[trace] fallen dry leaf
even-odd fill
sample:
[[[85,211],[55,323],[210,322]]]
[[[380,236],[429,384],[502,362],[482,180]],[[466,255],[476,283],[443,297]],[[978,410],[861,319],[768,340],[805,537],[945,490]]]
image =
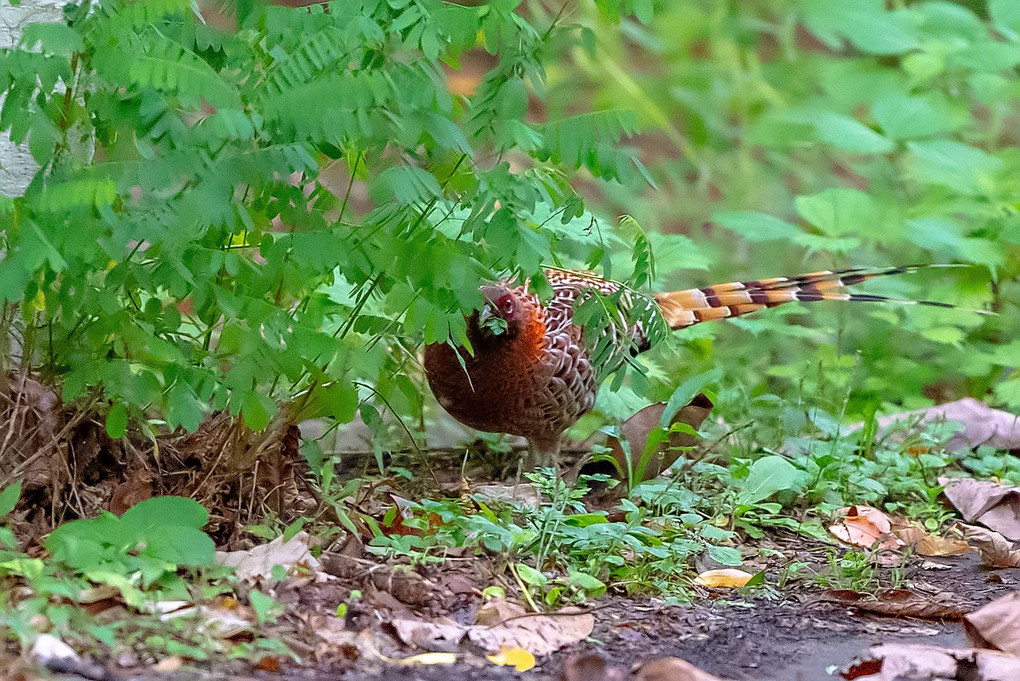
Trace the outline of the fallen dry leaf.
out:
[[[884,644],[871,648],[865,656],[859,658],[839,673],[844,679],[860,681],[905,681],[909,679],[920,681],[936,681],[942,679],[968,679],[972,681],[1015,681],[1020,678],[1020,658],[993,651],[969,649],[951,649],[909,644]]]
[[[466,633],[466,626],[443,620],[439,621],[428,621],[409,619],[394,619],[390,623],[398,637],[403,643],[416,648],[436,652],[452,652],[457,650]]]
[[[666,403],[656,403],[639,410],[620,425],[620,433],[628,443],[633,465],[637,466],[648,442],[649,435],[661,426],[661,420],[666,407]],[[673,463],[683,451],[697,445],[700,440],[696,436],[686,433],[675,432],[670,434],[668,442],[664,442],[649,456],[644,469],[641,473],[640,480],[648,480],[656,477]],[[683,423],[697,430],[711,412],[713,404],[705,395],[698,394],[690,403],[679,410],[672,420],[671,424]],[[611,436],[606,443],[611,449],[611,455],[621,471],[627,471],[627,457],[619,440]]]
[[[255,618],[254,612],[249,608],[241,606],[234,601],[227,603],[225,598],[219,601],[207,604],[202,604],[176,609],[161,615],[159,619],[163,622],[182,617],[193,616],[199,620],[198,630],[215,639],[224,640],[233,638],[250,632],[254,624]]]
[[[994,648],[1013,655],[1020,655],[1020,591],[1000,598],[967,615],[964,619],[964,626],[968,635],[977,647]]]
[[[216,560],[222,564],[234,567],[239,578],[251,582],[271,580],[273,567],[279,565],[285,568],[289,574],[296,566],[303,566],[313,571],[319,571],[319,562],[312,554],[308,547],[309,534],[301,531],[285,543],[282,536],[267,544],[261,545],[245,551],[216,552]]]
[[[907,589],[883,589],[873,595],[849,590],[832,590],[827,593],[829,598],[859,610],[895,617],[911,617],[931,619],[958,620],[962,618],[968,613],[968,609],[954,603],[950,594],[942,594],[936,597],[927,597]]]
[[[506,648],[495,654],[486,656],[487,659],[494,664],[502,666],[513,666],[517,672],[522,672],[527,671],[533,668],[536,663],[535,657],[530,652],[523,649],[514,647],[516,648]]]
[[[709,570],[701,573],[695,578],[694,583],[703,586],[711,588],[737,588],[745,586],[754,576],[754,575],[738,569],[729,568],[725,569]]]
[[[520,606],[497,598],[478,609],[475,625],[461,625],[448,620],[430,621],[407,619],[395,619],[390,622],[398,638],[408,645],[427,650],[451,651],[456,649],[466,638],[490,654],[495,654],[502,650],[519,648],[536,656],[549,654],[565,646],[582,640],[589,636],[594,626],[594,615],[585,611],[565,609],[551,614],[526,613]]]
[[[862,548],[883,550],[899,548],[903,545],[902,541],[892,534],[892,522],[889,516],[880,510],[864,505],[856,505],[836,512],[843,516],[841,521],[829,527],[830,533],[838,539],[848,544]]]
[[[945,485],[943,492],[947,498],[961,514],[965,521],[977,523],[999,533],[1011,541],[1020,541],[1020,487],[1014,487],[986,481],[980,481],[968,478],[956,479],[943,478],[938,481]]]
[[[905,527],[894,530],[894,534],[907,546],[911,547],[916,554],[923,556],[936,556],[957,555],[966,553],[972,550],[971,546],[964,540],[935,536],[918,526],[910,525]]]
[[[972,449],[983,444],[1005,450],[1020,449],[1020,417],[1011,413],[991,408],[980,401],[970,397],[924,409],[894,414],[878,419],[879,431],[883,434],[897,428],[892,439],[903,440],[914,428],[902,429],[903,423],[909,426],[925,424],[935,421],[954,421],[963,424],[963,430],[954,434],[945,444],[949,451]],[[846,432],[852,432],[864,426],[862,422],[850,426]]]
[[[965,535],[970,543],[979,551],[983,563],[988,566],[997,568],[1020,567],[1020,549],[1015,548],[1014,544],[998,533],[982,527],[963,525]]]
[[[524,613],[522,608],[520,615],[514,615],[512,620],[505,618],[498,623],[491,625],[483,625],[477,624],[468,628],[467,635],[472,642],[488,651],[496,651],[506,647],[518,647],[528,651],[537,656],[549,654],[569,645],[583,640],[590,635],[594,627],[594,616],[587,611],[565,609],[549,614],[536,614]]]
[[[388,661],[399,665],[408,666],[445,665],[455,664],[458,659],[458,655],[451,653],[446,653],[434,652],[432,653],[424,653],[402,658],[389,658]]]
[[[162,659],[151,667],[151,670],[162,673],[166,673],[175,672],[179,670],[183,667],[184,661],[182,657],[178,656],[171,656]]]
[[[723,681],[723,680],[696,667],[683,659],[668,657],[645,662],[637,666],[635,681]]]

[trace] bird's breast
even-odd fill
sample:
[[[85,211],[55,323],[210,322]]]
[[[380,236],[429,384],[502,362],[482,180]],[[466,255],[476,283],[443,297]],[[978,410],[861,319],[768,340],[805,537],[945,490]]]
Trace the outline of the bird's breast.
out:
[[[440,405],[459,421],[478,430],[507,433],[529,437],[557,436],[593,407],[597,385],[595,373],[580,339],[580,329],[567,327],[558,333],[544,335],[540,347],[524,347],[511,342],[479,347],[473,356],[463,349],[455,349],[447,345],[429,345],[425,353],[425,367],[430,386]]]

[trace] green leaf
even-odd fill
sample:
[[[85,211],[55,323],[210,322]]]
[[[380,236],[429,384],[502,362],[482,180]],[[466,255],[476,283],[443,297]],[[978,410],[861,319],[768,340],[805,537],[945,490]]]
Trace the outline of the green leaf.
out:
[[[807,221],[829,236],[838,237],[853,235],[879,234],[885,231],[881,209],[872,197],[858,190],[842,188],[831,188],[814,195],[796,197],[795,204],[797,212]]]
[[[770,497],[778,491],[799,489],[801,485],[799,481],[800,476],[797,468],[781,456],[771,455],[757,460],[751,465],[748,476],[745,480],[737,496],[737,503],[743,505],[752,505]]]
[[[773,216],[760,213],[740,211],[717,213],[713,215],[713,221],[739,234],[752,243],[790,239],[801,233],[800,229],[795,225]]]
[[[543,587],[547,584],[548,580],[544,574],[533,568],[523,563],[516,563],[516,570],[522,581],[531,586]]]
[[[84,51],[85,45],[81,35],[69,26],[62,23],[31,23],[24,27],[19,46],[32,50],[38,47],[42,52],[61,57],[71,57],[74,53]]]
[[[722,377],[722,366],[716,368],[690,378],[675,389],[667,402],[661,418],[660,424],[663,429],[669,429],[671,423],[676,414],[704,389],[708,385]]]
[[[258,392],[248,393],[243,403],[241,412],[245,425],[253,431],[260,431],[267,427],[278,408],[276,403],[269,397]]]
[[[213,565],[215,561],[215,544],[207,534],[196,528],[168,524],[166,525],[156,525],[146,529],[143,540],[146,547],[144,553],[149,556],[178,566],[193,567],[205,567]]]
[[[595,577],[583,572],[571,570],[568,576],[568,583],[590,592],[600,592],[606,590],[606,585],[600,580]]]
[[[935,140],[928,142],[911,142],[908,146],[913,156],[912,175],[920,182],[944,186],[958,193],[968,195],[979,195],[984,193],[991,187],[991,174],[1000,168],[1002,162],[997,158],[978,148],[950,140]]]
[[[842,49],[844,38],[863,51],[875,54],[901,54],[915,47],[917,43],[910,17],[903,11],[893,12],[887,11],[885,0],[798,0],[807,28],[830,47],[837,50]]]
[[[1020,41],[1020,3],[1015,2],[1015,0],[989,0],[988,5],[988,10],[993,22],[994,26],[1006,36],[1013,41]]]
[[[125,434],[127,425],[128,417],[126,406],[122,403],[116,403],[110,410],[107,415],[105,423],[107,434],[114,439],[121,439]]]
[[[893,139],[900,140],[927,137],[945,133],[957,127],[966,119],[955,115],[950,109],[950,105],[940,93],[927,93],[916,96],[903,92],[892,92],[879,97],[872,105],[872,115],[885,134]]]
[[[0,517],[10,514],[15,508],[20,497],[22,486],[22,482],[18,480],[4,489],[0,494]]]
[[[143,531],[147,528],[159,525],[181,526],[196,528],[201,528],[208,522],[209,514],[203,506],[193,499],[174,496],[158,496],[143,501],[131,507],[120,517],[125,526],[136,530]]]
[[[271,621],[275,619],[276,615],[281,609],[275,600],[271,596],[267,595],[256,589],[252,589],[248,595],[250,604],[255,612],[258,623],[263,624]],[[338,617],[343,617],[339,613],[338,607]],[[346,604],[341,604],[341,606],[346,606]]]
[[[823,112],[815,117],[814,124],[818,138],[848,152],[864,154],[884,154],[893,150],[894,146],[892,141],[851,117],[829,112]]]
[[[713,545],[708,545],[707,549],[709,557],[720,564],[733,567],[742,565],[742,556],[739,550],[731,547],[725,547]]]

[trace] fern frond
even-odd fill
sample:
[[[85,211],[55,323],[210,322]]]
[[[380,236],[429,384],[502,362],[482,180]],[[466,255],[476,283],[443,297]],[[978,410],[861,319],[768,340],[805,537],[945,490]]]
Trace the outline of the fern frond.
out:
[[[185,105],[198,106],[203,98],[214,106],[240,106],[240,100],[237,91],[225,82],[211,66],[192,51],[185,49],[182,45],[153,32],[148,32],[142,40],[145,49],[140,49],[128,69],[128,77],[132,83],[175,94]]]
[[[275,61],[269,72],[266,91],[268,95],[285,93],[307,84],[319,77],[324,72],[335,67],[339,62],[347,57],[352,49],[341,30],[334,27],[326,27],[313,35],[294,52],[288,53],[280,49],[274,49],[271,53]]]
[[[625,137],[630,137],[638,131],[636,116],[630,110],[611,110],[588,113],[569,117],[545,124],[540,130],[544,133],[546,153],[551,160],[578,168],[585,167],[597,177],[627,182],[633,178],[635,170],[647,178],[647,172],[634,155],[616,145]]]
[[[192,0],[107,0],[101,4],[102,11],[121,28],[133,27],[138,28],[154,24],[172,17],[182,17],[193,11],[194,6]]]

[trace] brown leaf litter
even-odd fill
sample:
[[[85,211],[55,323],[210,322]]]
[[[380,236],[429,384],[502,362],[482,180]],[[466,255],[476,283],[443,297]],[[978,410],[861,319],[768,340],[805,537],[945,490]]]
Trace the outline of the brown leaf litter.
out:
[[[1005,411],[993,409],[981,401],[969,397],[928,408],[894,414],[878,418],[879,433],[891,433],[896,440],[903,440],[914,431],[920,430],[927,424],[943,421],[953,421],[961,424],[963,429],[950,437],[946,444],[948,451],[959,451],[986,445],[1003,450],[1020,450],[1020,416]],[[853,432],[863,427],[863,423],[858,423],[849,427],[845,432]]]

